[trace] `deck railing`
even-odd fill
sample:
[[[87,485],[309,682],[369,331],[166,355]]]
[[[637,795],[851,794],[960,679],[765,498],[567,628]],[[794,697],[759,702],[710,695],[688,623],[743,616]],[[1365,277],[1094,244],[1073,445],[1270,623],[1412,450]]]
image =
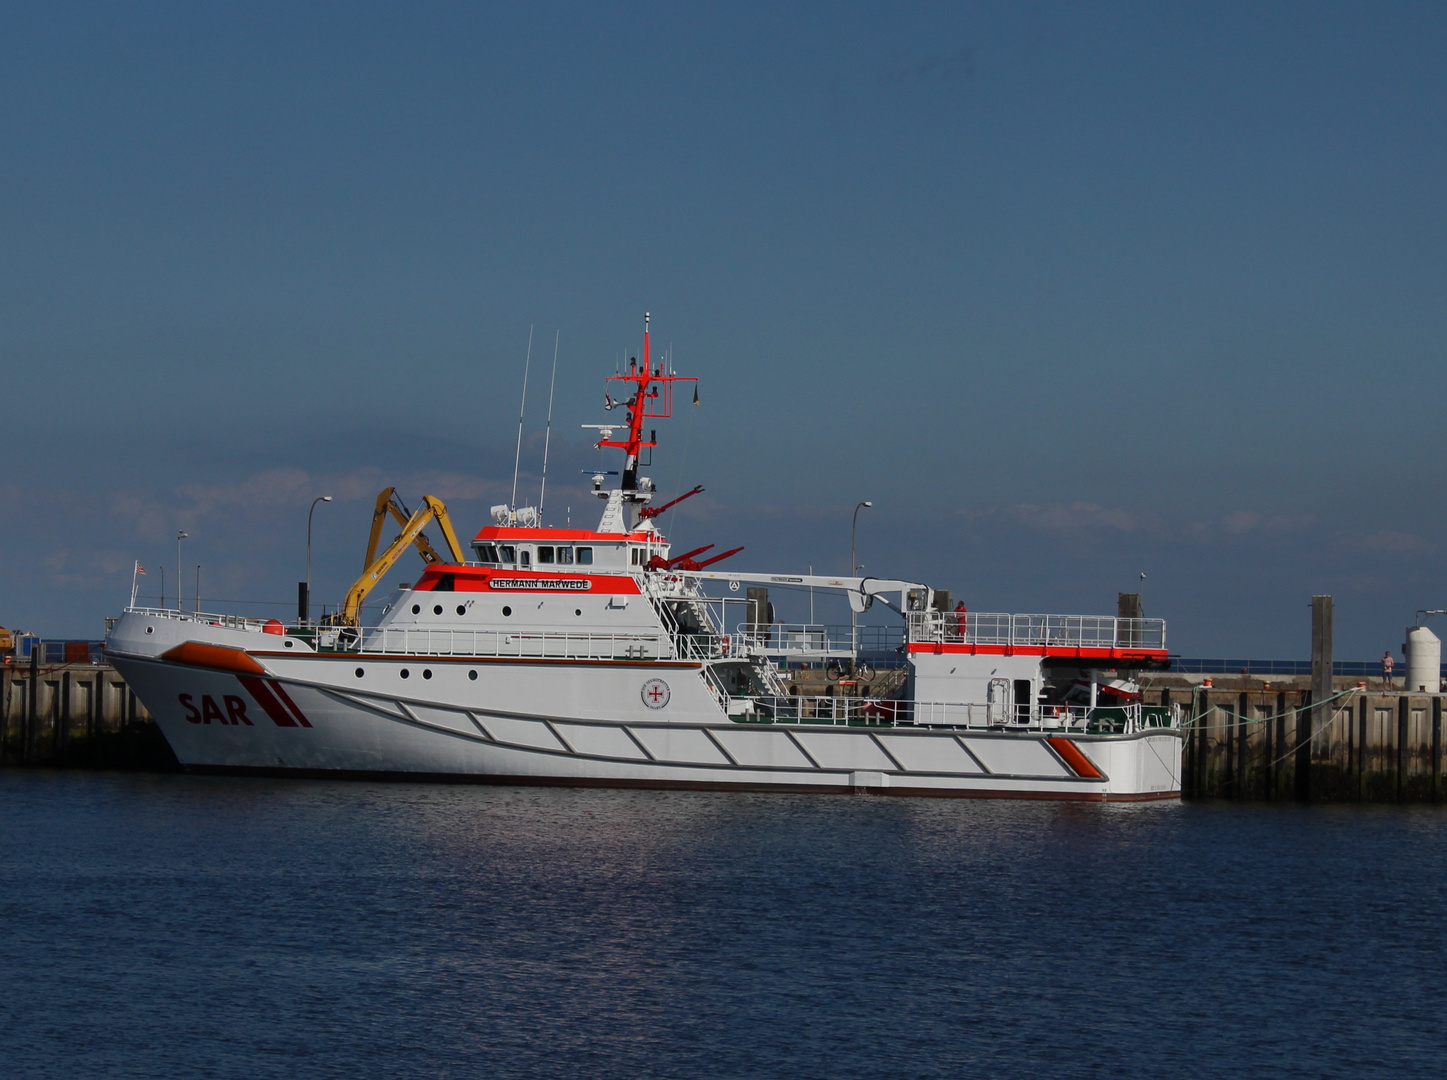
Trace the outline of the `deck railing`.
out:
[[[1082,648],[1120,648],[1165,650],[1165,623],[1163,619],[1121,618],[1107,616],[926,611],[909,613],[909,641],[914,642],[965,643],[981,645],[1077,647]]]
[[[741,722],[818,724],[864,726],[905,726],[963,730],[994,730],[1062,732],[1101,734],[1128,734],[1151,729],[1175,730],[1181,726],[1180,707],[1131,705],[1090,708],[1082,706],[1040,706],[1027,711],[1003,704],[924,702],[838,697],[786,696],[733,697],[728,708],[731,716]]]
[[[782,623],[768,624],[740,623],[736,627],[733,639],[742,649],[772,656],[795,657],[851,657],[859,653],[879,653],[897,650],[905,641],[903,627],[870,625],[853,628],[847,625],[801,624]]]
[[[369,630],[362,639],[360,650],[369,653],[413,655],[464,656],[540,659],[664,659],[673,657],[672,643],[664,633],[506,632],[498,630],[439,630],[386,628]]]
[[[231,614],[211,613],[200,613],[169,608],[127,607],[124,612],[150,618],[200,623],[205,625],[261,632],[267,620]]]

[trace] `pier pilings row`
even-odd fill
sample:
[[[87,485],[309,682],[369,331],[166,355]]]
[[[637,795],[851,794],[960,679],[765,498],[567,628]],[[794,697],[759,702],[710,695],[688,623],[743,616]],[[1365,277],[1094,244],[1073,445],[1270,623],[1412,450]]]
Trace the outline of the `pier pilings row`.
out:
[[[1330,700],[1313,708],[1311,689],[1274,689],[1268,684],[1250,688],[1201,686],[1146,688],[1146,699],[1183,706],[1189,718],[1184,732],[1183,789],[1184,797],[1277,801],[1441,802],[1443,792],[1443,694],[1405,693],[1386,688],[1334,687]]]

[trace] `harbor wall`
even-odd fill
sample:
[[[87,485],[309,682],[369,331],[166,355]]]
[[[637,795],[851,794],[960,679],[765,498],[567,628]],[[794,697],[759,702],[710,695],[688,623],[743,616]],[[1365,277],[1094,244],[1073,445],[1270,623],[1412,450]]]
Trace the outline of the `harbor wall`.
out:
[[[1182,793],[1187,797],[1277,801],[1439,802],[1443,795],[1443,694],[1408,693],[1359,685],[1355,680],[1335,680],[1324,703],[1313,707],[1311,688],[1289,684],[1310,680],[1204,679],[1188,684],[1178,677],[1141,678],[1144,701],[1179,705],[1186,716]]]
[[[39,663],[39,653],[30,664],[7,664],[0,668],[0,766],[70,767],[172,771],[178,768],[177,761],[148,711],[113,668],[106,664],[82,661],[53,664]]]

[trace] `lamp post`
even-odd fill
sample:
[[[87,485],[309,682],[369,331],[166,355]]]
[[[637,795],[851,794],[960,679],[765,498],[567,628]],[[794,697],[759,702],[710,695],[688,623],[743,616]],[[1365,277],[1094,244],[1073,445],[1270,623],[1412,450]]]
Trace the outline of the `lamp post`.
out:
[[[854,507],[851,529],[851,578],[855,576],[857,569],[856,545],[857,519],[859,510],[863,508],[872,508],[872,501],[861,501]],[[850,611],[851,617],[851,650],[855,655],[852,660],[857,659],[857,614],[851,601]]]
[[[180,555],[181,543],[183,539],[189,538],[189,534],[184,531],[178,530],[176,540],[176,571],[177,593],[177,610],[180,611],[182,607],[182,602],[180,594],[180,590],[181,572],[180,574],[181,559]]]
[[[320,502],[330,502],[334,499],[330,496],[320,496],[313,500],[309,509],[307,531],[306,568],[306,579],[299,590],[299,603],[298,607],[299,621],[306,624],[309,620],[310,566],[311,552],[312,518],[316,505]]]

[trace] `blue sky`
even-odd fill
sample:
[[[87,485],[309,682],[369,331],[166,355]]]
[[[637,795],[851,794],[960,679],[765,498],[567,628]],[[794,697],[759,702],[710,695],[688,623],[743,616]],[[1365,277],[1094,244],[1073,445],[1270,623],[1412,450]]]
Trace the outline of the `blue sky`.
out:
[[[445,498],[468,533],[509,490],[522,360],[536,328],[524,481],[535,489],[551,341],[561,336],[548,519],[594,517],[578,471],[595,460],[578,425],[600,420],[601,378],[637,349],[644,309],[679,370],[702,377],[702,405],[662,428],[656,475],[665,491],[708,488],[670,523],[680,544],[748,545],[739,567],[845,569],[853,502],[875,502],[860,518],[860,557],[870,572],[925,578],[983,610],[1106,611],[1147,572],[1147,612],[1169,619],[1172,649],[1191,655],[1306,656],[1311,593],[1337,595],[1339,654],[1366,658],[1398,643],[1416,608],[1447,606],[1441,575],[1443,403],[1447,396],[1446,7],[1429,4],[916,4],[912,5],[14,4],[0,41],[0,358],[6,390],[0,624],[87,637],[125,602],[132,559],[171,566],[177,527],[191,532],[182,563],[202,563],[203,597],[286,601],[303,571],[306,506],[319,493],[312,572],[318,599],[338,597],[359,570],[372,498],[382,485]]]

